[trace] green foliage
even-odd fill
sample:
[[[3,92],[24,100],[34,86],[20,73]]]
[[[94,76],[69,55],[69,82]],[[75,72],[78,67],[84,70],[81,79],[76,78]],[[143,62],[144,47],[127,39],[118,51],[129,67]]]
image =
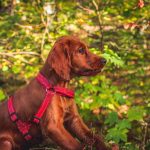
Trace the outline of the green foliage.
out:
[[[104,54],[102,56],[109,62],[110,62],[116,66],[121,67],[123,66],[123,61],[122,60],[118,55],[118,54],[114,52],[110,49],[109,49],[107,45],[105,45],[104,48]]]
[[[145,109],[143,107],[139,106],[135,106],[131,108],[129,109],[131,110],[129,110],[127,115],[129,120],[131,121],[135,120],[139,121],[144,119],[143,118],[145,114]]]
[[[108,131],[107,136],[106,134],[106,139],[109,140],[113,141],[117,143],[121,142],[122,141],[127,142],[127,134],[129,131],[130,128],[131,130],[131,122],[130,124],[129,120],[125,119],[121,120],[118,118],[118,114],[115,112],[110,112],[105,121],[105,124],[107,124],[111,127]]]
[[[116,112],[113,112],[109,113],[109,114],[106,119],[105,122],[107,125],[108,123],[110,127],[111,126],[117,123],[118,123],[118,114]]]
[[[106,139],[109,140],[111,140],[117,143],[122,142],[120,141],[127,142],[127,132],[128,134],[130,127],[131,129],[131,124],[128,120],[124,119],[125,120],[121,120],[117,121],[116,125],[108,130],[108,134],[106,135]]]

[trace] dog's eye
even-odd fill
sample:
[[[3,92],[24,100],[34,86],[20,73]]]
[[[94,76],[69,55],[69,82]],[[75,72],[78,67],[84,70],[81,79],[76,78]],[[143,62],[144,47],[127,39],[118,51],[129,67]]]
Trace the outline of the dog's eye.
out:
[[[79,53],[84,54],[85,53],[85,49],[83,48],[79,48]]]

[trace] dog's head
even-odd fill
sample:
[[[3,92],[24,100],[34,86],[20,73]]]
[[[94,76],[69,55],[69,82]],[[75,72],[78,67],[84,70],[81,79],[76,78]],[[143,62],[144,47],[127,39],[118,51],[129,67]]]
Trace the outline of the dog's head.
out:
[[[105,59],[94,54],[90,52],[86,45],[76,37],[72,36],[66,36],[59,38],[55,43],[49,55],[47,60],[50,65],[54,70],[62,79],[66,80],[70,80],[71,77],[75,75],[86,76],[90,76],[95,75],[101,71],[101,70],[104,66],[106,62],[106,60]]]

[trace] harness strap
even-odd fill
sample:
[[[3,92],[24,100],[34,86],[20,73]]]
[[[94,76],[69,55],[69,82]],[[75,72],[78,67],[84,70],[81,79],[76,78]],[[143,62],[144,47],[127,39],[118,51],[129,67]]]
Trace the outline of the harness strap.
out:
[[[46,89],[46,95],[43,102],[38,111],[34,116],[33,121],[34,123],[39,124],[42,117],[48,106],[51,101],[54,94],[55,93],[57,93],[61,95],[62,96],[66,96],[71,98],[74,97],[74,92],[70,90],[68,90],[65,88],[59,87],[57,86],[53,87],[44,76],[43,76],[40,72],[36,78],[39,83]]]
[[[47,91],[45,98],[37,113],[35,115],[33,119],[33,122],[37,124],[39,124],[42,117],[48,106],[51,101],[54,94],[55,93],[51,91]]]
[[[29,133],[29,131],[31,124],[28,122],[24,122],[19,119],[15,110],[13,106],[13,97],[10,97],[8,101],[8,111],[10,116],[10,120],[11,118],[12,122],[15,122],[19,131],[24,137],[28,142],[29,139],[30,141],[32,137]]]
[[[8,109],[10,117],[13,122],[16,122],[18,119],[18,117],[14,109],[13,104],[13,97],[10,97],[8,103]]]
[[[52,86],[46,78],[40,73],[39,73],[36,78],[39,83],[42,84],[43,87],[47,89],[53,88],[52,87]]]
[[[55,92],[62,96],[67,96],[65,97],[73,98],[74,96],[74,92],[71,90],[65,89],[67,88],[63,88],[56,86],[55,85],[54,90]]]
[[[50,103],[54,94],[56,93],[62,96],[68,97],[69,98],[73,98],[74,96],[74,92],[65,88],[60,87],[56,86],[53,87],[45,77],[44,77],[40,72],[36,78],[39,83],[45,88],[46,92],[46,93],[45,97],[39,109],[35,115],[34,116],[32,122],[38,124],[39,124],[41,119]],[[25,122],[19,119],[17,114],[14,108],[13,103],[13,97],[10,97],[8,100],[8,110],[10,117],[10,118],[12,121],[12,122],[16,123],[17,127],[19,131],[24,137],[26,141],[28,141],[32,139],[32,137],[29,132],[31,126],[31,122]]]

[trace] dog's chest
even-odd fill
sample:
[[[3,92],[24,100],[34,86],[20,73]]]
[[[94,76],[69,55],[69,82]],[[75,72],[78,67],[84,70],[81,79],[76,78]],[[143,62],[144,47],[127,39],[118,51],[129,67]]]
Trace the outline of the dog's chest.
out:
[[[65,97],[60,96],[60,104],[63,110],[63,112],[69,112],[70,110],[71,105],[72,107],[73,100]]]

